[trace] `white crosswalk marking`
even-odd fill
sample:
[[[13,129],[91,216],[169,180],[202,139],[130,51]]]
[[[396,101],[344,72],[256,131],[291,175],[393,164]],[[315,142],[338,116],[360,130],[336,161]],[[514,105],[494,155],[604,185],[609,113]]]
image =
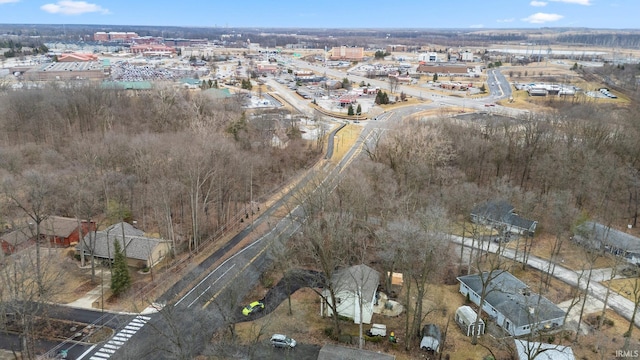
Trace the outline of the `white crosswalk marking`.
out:
[[[135,334],[152,318],[146,316],[138,315],[133,319],[110,340],[106,343],[95,353],[90,358],[90,360],[104,360],[108,359]]]
[[[106,357],[99,356],[96,352],[96,354],[89,359],[92,360],[102,360],[110,358],[108,357],[110,356],[105,354]]]

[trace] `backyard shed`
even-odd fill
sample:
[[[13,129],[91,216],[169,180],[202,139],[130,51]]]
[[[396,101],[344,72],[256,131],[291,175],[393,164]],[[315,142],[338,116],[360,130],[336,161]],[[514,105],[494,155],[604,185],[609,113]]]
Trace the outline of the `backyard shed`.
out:
[[[458,325],[467,336],[471,336],[475,333],[475,329],[477,314],[471,307],[467,306],[461,306],[456,310],[455,317],[456,322]],[[484,334],[485,326],[484,320],[480,319],[478,326],[478,335]]]
[[[423,350],[435,352],[439,352],[440,348],[440,344],[442,340],[441,332],[438,326],[434,324],[428,324],[423,327],[422,332],[422,339],[419,347]]]

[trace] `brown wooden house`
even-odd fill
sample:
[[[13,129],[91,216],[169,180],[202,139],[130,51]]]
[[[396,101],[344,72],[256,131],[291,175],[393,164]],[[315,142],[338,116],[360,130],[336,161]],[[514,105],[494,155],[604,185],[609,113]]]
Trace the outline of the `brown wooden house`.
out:
[[[96,225],[94,221],[89,222],[84,220],[80,221],[75,218],[70,218],[55,216],[50,216],[40,224],[40,234],[41,238],[47,239],[52,246],[63,247],[68,247],[77,244],[82,236],[83,237],[90,231],[96,231]]]
[[[3,255],[11,255],[17,251],[29,246],[32,242],[31,240],[33,237],[30,228],[27,226],[23,228],[18,228],[0,235],[0,243]]]
[[[95,222],[81,221],[76,220],[78,219],[55,216],[50,216],[40,224],[38,237],[36,234],[36,226],[31,222],[13,226],[13,230],[0,235],[0,244],[2,248],[2,252],[6,255],[12,254],[35,243],[35,239],[39,238],[41,242],[48,241],[51,246],[60,247],[68,247],[79,242],[80,236],[84,237],[89,231],[95,231],[96,227]]]

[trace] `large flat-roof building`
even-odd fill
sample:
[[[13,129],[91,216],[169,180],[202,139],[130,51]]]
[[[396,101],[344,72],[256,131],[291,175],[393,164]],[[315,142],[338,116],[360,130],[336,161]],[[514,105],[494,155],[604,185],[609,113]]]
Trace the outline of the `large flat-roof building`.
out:
[[[353,47],[342,46],[338,47],[331,48],[329,59],[332,60],[341,60],[358,61],[362,61],[364,57],[364,48],[360,47]]]
[[[139,45],[134,45],[130,47],[130,51],[134,54],[138,54],[158,56],[170,56],[176,53],[176,49],[172,47],[164,45],[158,44],[141,44]]]
[[[95,41],[105,42],[106,41],[127,41],[140,36],[134,32],[96,32],[93,37]]]
[[[69,80],[101,80],[106,77],[107,73],[101,62],[93,61],[89,62],[58,62],[45,64],[37,68],[32,69],[26,72],[24,75],[27,80],[36,81]]]

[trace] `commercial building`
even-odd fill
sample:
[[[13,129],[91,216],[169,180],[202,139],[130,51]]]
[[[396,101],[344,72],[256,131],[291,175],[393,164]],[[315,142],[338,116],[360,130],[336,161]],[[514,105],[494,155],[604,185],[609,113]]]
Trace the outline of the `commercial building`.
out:
[[[360,47],[353,47],[342,46],[338,47],[331,48],[329,59],[332,60],[341,60],[358,61],[362,61],[364,58],[364,48]]]
[[[431,63],[442,62],[444,58],[442,56],[435,52],[430,52],[426,53],[422,53],[418,55],[418,61],[422,63]]]
[[[134,32],[96,32],[93,37],[95,41],[103,42],[110,41],[120,41],[122,42],[129,41],[134,38],[138,38],[140,36]]]
[[[27,80],[34,81],[72,80],[101,80],[105,78],[108,72],[103,66],[101,62],[93,61],[88,62],[58,62],[45,64],[37,68],[27,71],[24,75]]]
[[[130,47],[131,53],[136,54],[142,54],[146,56],[171,56],[176,53],[176,49],[172,47],[164,45],[158,44],[141,44],[139,45],[134,45]]]
[[[98,57],[96,55],[87,53],[64,53],[57,56],[57,61],[60,62],[79,62],[98,61]]]

